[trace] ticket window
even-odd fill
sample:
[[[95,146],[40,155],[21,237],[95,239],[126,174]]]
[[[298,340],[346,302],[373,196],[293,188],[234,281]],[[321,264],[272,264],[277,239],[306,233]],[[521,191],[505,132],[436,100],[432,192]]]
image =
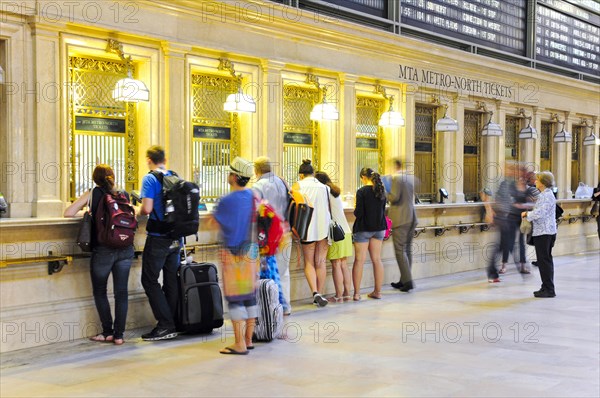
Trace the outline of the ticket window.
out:
[[[436,196],[435,161],[435,149],[434,128],[436,120],[437,107],[417,104],[415,110],[415,175],[419,181],[415,189],[416,196],[422,202],[427,202],[431,203],[435,202]]]
[[[383,175],[384,166],[383,168],[384,151],[382,141],[382,127],[379,126],[379,120],[382,114],[386,110],[385,105],[385,100],[376,98],[364,97],[357,97],[356,124],[356,171],[355,178],[357,187],[361,187],[360,174],[360,170],[365,167],[369,168]]]
[[[505,130],[504,134],[505,142],[505,160],[510,161],[518,161],[519,147],[518,149],[519,141],[518,137],[521,129],[521,124],[522,118],[511,116],[506,116],[505,121]]]
[[[70,163],[69,178],[70,182],[69,193],[70,200],[74,200],[95,185],[92,179],[92,174],[96,165],[101,163],[110,165],[114,171],[116,186],[128,190],[139,189],[137,174],[137,154],[135,104],[115,101],[112,97],[112,91],[117,81],[128,76],[126,63],[120,61],[90,58],[83,56],[69,56],[69,67],[68,116]]]
[[[541,121],[540,138],[540,171],[552,170],[552,142],[555,123],[548,121]]]
[[[313,87],[307,87],[297,84],[286,84],[284,87],[283,112],[283,163],[282,174],[284,179],[291,185],[298,180],[298,171],[303,159],[310,159],[315,170],[319,169],[319,162],[318,149],[319,141],[318,137],[319,127],[318,123],[310,119],[310,114],[315,104],[320,101],[320,91]]]
[[[579,184],[579,182],[583,181],[581,173],[582,171],[581,163],[582,159],[582,140],[585,135],[585,126],[573,126],[572,137],[571,167],[571,190],[573,194],[574,194]]]
[[[207,74],[192,73],[191,79],[192,83],[192,170],[193,180],[199,185],[201,200],[205,202],[214,202],[219,198],[229,193],[228,179],[230,160],[239,154],[239,140],[240,122],[238,114],[224,111],[223,107],[228,95],[237,92],[237,82],[233,77]]]
[[[464,168],[463,179],[463,189],[466,201],[478,201],[479,193],[482,189],[481,184],[481,131],[483,127],[483,115],[481,112],[469,111],[465,111],[464,116],[464,151],[463,164]]]

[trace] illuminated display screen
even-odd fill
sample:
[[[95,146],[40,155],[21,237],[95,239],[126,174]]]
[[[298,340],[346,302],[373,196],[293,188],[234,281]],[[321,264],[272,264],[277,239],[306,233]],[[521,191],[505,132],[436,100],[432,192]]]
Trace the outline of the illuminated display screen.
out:
[[[600,16],[568,2],[557,0],[538,0],[536,35],[536,59],[595,75],[600,75],[599,63],[600,59]]]
[[[526,22],[526,0],[402,0],[401,23],[477,44],[520,55],[525,55]]]

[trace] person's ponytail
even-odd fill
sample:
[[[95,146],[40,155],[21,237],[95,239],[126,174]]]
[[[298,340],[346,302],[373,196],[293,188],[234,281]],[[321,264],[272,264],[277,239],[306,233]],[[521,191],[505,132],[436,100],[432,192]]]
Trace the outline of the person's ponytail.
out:
[[[383,200],[386,198],[385,195],[385,188],[381,179],[381,177],[378,173],[374,172],[372,174],[373,189],[376,198]]]

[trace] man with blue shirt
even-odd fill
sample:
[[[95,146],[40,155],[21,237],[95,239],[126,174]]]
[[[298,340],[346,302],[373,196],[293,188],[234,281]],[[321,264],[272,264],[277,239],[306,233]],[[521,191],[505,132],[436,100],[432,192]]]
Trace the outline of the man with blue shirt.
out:
[[[168,237],[165,229],[164,216],[165,212],[162,189],[162,184],[155,175],[149,173],[144,176],[142,183],[141,196],[142,202],[140,213],[144,215],[149,215],[147,226],[147,235],[142,258],[142,274],[141,281],[158,325],[150,332],[142,335],[142,340],[153,341],[171,339],[177,336],[174,318],[177,309],[178,297],[178,284],[177,273],[179,265],[180,241]],[[152,146],[147,151],[147,162],[149,171],[162,173],[166,176],[172,175],[172,172],[166,169],[165,150],[159,146]],[[163,272],[163,284],[162,288],[158,281],[161,271]]]

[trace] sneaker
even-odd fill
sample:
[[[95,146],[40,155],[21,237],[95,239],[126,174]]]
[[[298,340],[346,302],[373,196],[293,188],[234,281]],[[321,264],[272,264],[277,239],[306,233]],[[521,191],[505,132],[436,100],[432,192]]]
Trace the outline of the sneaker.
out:
[[[314,295],[314,298],[313,303],[319,307],[325,307],[328,303],[327,299],[325,298],[321,295],[317,293],[317,294]]]
[[[155,327],[150,333],[142,334],[142,339],[146,341],[155,341],[172,339],[177,337],[177,333],[175,329],[171,329]]]
[[[488,282],[491,283],[498,283],[502,281],[498,278],[493,278],[495,279],[489,279]]]

